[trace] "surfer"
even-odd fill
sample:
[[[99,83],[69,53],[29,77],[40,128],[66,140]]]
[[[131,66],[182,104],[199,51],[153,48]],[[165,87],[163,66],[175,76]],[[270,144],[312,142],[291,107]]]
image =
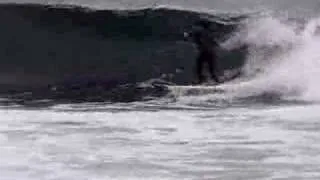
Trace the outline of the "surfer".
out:
[[[216,72],[217,68],[216,64],[217,58],[215,50],[218,45],[212,36],[212,32],[210,32],[210,23],[207,21],[203,20],[196,22],[194,27],[195,29],[190,33],[184,33],[184,37],[187,38],[192,38],[193,41],[196,45],[199,52],[198,56],[196,60],[196,72],[198,80],[198,83],[204,83],[203,67],[206,62],[208,69],[212,79],[218,83],[220,83],[219,77],[218,77]]]

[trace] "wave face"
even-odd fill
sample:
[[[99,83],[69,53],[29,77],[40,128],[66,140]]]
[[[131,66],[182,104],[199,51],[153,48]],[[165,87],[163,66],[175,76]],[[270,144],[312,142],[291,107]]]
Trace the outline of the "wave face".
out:
[[[319,36],[320,22],[318,17],[308,18],[295,18],[265,13],[253,15],[233,16],[229,14],[212,15],[188,11],[169,9],[113,10],[96,10],[73,6],[60,6],[29,4],[20,5],[12,4],[0,5],[0,21],[2,25],[0,36],[0,92],[4,95],[20,102],[31,99],[50,99],[75,102],[102,101],[126,102],[143,100],[173,94],[175,100],[188,101],[202,103],[232,100],[233,104],[235,100],[246,101],[269,101],[274,102],[279,100],[310,101],[319,101],[317,78],[319,74]],[[219,39],[222,48],[218,51],[221,71],[241,67],[243,76],[238,80],[224,84],[218,87],[223,93],[202,92],[197,94],[187,92],[178,95],[162,84],[190,84],[194,77],[193,67],[197,52],[192,43],[183,41],[183,32],[190,30],[193,23],[204,18],[210,22],[212,30]]]
[[[175,73],[177,69],[183,70],[173,76],[171,81],[180,84],[188,84],[194,79],[193,69],[196,51],[192,44],[183,41],[183,32],[189,29],[193,23],[201,18],[206,17],[211,23],[213,29],[221,39],[225,39],[237,26],[237,22],[243,17],[229,17],[225,15],[217,16],[186,11],[165,9],[147,9],[126,11],[106,10],[96,10],[73,6],[60,6],[29,4],[1,4],[0,9],[0,22],[2,26],[0,33],[0,87],[2,93],[7,93],[13,91],[22,91],[52,86],[56,84],[72,86],[72,84],[102,84],[107,88],[112,88],[120,85],[141,82],[159,77],[164,74]],[[228,53],[221,51],[220,56],[222,69],[240,66],[242,53]]]

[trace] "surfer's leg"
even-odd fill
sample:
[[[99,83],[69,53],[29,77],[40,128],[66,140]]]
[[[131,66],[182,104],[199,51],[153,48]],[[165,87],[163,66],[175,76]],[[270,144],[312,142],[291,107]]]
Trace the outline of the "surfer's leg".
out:
[[[204,60],[203,54],[201,54],[197,57],[196,64],[196,72],[198,80],[198,83],[202,83],[204,79],[203,72],[202,73]]]
[[[218,83],[220,83],[219,77],[217,76],[216,69],[217,68],[216,65],[216,59],[215,55],[208,55],[208,57],[206,58],[208,65],[208,69],[212,79]]]

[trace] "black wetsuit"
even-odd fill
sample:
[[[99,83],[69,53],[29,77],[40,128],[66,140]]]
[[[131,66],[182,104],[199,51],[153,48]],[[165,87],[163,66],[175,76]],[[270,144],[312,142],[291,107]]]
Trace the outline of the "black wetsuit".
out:
[[[198,83],[200,83],[204,82],[203,67],[207,62],[207,64],[209,73],[210,73],[212,79],[217,82],[220,82],[216,72],[217,65],[216,64],[217,59],[216,52],[217,43],[215,41],[212,36],[212,32],[207,28],[202,28],[197,30],[196,30],[189,34],[192,38],[195,43],[196,43],[199,54],[196,61],[196,72],[198,79]]]

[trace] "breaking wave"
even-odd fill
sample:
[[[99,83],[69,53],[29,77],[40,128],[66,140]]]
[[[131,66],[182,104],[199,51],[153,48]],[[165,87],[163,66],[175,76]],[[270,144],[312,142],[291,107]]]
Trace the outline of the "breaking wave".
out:
[[[319,19],[293,19],[265,14],[248,15],[210,14],[182,10],[162,8],[133,10],[98,10],[76,6],[62,6],[31,4],[1,4],[0,9],[0,21],[2,25],[0,32],[0,90],[6,97],[15,98],[24,101],[29,98],[81,101],[101,101],[128,102],[149,99],[153,97],[162,97],[176,92],[164,85],[190,85],[194,77],[193,68],[197,51],[191,43],[183,41],[183,32],[190,30],[192,24],[200,19],[207,19],[222,48],[218,50],[220,74],[229,69],[242,67],[242,77],[233,81],[217,86],[224,93],[218,93],[209,90],[204,93],[195,93],[205,99],[204,94],[210,95],[207,100],[212,100],[219,97],[223,99],[268,99],[289,99],[314,101],[319,99],[317,78],[319,73],[319,54],[317,48],[320,44],[319,27]],[[179,95],[177,99],[195,95],[193,90],[193,94],[183,93]]]

